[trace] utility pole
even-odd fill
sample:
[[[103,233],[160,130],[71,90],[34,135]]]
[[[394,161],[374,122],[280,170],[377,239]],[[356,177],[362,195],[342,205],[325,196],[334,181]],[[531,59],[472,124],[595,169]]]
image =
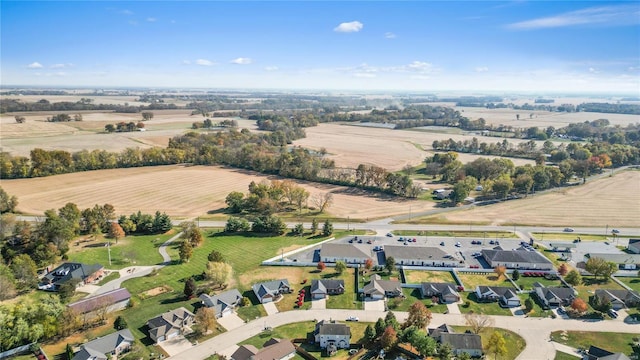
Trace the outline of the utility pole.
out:
[[[110,240],[107,244],[108,252],[109,265],[111,266],[112,262],[111,263],[110,247]]]

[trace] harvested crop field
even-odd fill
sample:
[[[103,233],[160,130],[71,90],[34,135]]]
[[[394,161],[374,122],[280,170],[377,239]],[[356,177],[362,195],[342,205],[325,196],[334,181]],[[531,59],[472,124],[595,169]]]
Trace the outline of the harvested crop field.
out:
[[[640,212],[640,171],[625,171],[610,177],[606,176],[597,180],[589,181],[584,185],[563,189],[538,196],[482,207],[476,207],[468,210],[442,215],[447,221],[466,224],[471,221],[486,222],[496,225],[511,224],[556,226],[585,226],[633,227],[637,226]]]
[[[68,202],[72,202],[82,209],[98,204],[111,203],[119,214],[128,214],[139,211],[154,213],[157,209],[175,217],[192,217],[204,215],[209,211],[224,208],[226,195],[232,191],[248,192],[249,182],[280,178],[241,170],[209,166],[188,166],[172,165],[165,166],[104,170],[74,173],[41,178],[10,180],[2,180],[2,187],[7,193],[17,196],[19,200],[18,211],[29,214],[42,214],[46,209],[59,208]],[[327,211],[337,217],[350,217],[354,219],[363,219],[374,218],[397,214],[408,213],[410,208],[414,211],[426,211],[434,208],[436,203],[416,200],[405,200],[383,195],[374,194],[351,188],[307,182],[298,182],[312,195],[319,193],[333,192],[335,202]]]
[[[420,131],[406,131],[346,125],[331,123],[305,129],[307,137],[293,142],[297,145],[317,150],[324,148],[339,167],[356,167],[360,164],[376,165],[391,170],[399,170],[408,165],[418,165],[428,156],[433,155],[427,151],[432,149],[433,140],[445,140],[451,138],[455,140],[470,140],[475,136],[469,135],[445,134]],[[489,137],[480,137],[480,142],[499,142],[501,138]],[[518,165],[532,162],[520,159],[511,159]],[[516,144],[525,140],[518,140],[510,139],[509,141]],[[542,147],[543,142],[538,142],[538,146]],[[475,155],[470,155],[465,158],[471,158]]]

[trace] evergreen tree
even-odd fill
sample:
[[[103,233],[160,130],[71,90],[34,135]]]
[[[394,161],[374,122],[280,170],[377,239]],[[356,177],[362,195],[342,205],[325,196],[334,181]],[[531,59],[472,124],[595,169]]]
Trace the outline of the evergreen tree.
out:
[[[183,292],[187,298],[191,298],[194,296],[197,289],[197,286],[192,276],[185,281],[184,291]]]

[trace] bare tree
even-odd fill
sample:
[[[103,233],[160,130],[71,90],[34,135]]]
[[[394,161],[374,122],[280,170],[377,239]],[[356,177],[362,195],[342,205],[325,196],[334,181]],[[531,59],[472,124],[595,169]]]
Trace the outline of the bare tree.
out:
[[[333,202],[333,194],[329,192],[327,193],[320,194],[315,194],[312,199],[312,201],[316,206],[319,210],[319,212],[323,212],[329,207],[330,207]]]
[[[472,331],[476,334],[480,333],[485,328],[493,326],[494,322],[493,319],[486,315],[482,314],[478,314],[471,312],[466,314],[465,313],[465,318],[466,324],[470,327]]]
[[[22,116],[16,115],[15,117],[16,123],[25,123],[26,120],[24,116]]]
[[[216,323],[214,310],[212,308],[202,307],[195,313],[195,319],[199,329],[203,335],[208,333],[215,325]]]

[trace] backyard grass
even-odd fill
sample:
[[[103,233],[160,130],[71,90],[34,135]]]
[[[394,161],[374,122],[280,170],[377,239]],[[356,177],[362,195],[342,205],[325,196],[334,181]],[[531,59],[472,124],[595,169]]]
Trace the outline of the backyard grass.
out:
[[[558,280],[548,280],[543,277],[525,277],[521,274],[519,280],[515,281],[522,290],[533,290],[533,283],[537,282],[547,287],[563,287],[564,285]]]
[[[494,331],[499,333],[505,339],[507,351],[506,355],[500,356],[500,360],[511,360],[516,359],[521,352],[525,348],[526,344],[524,339],[516,333],[502,328],[484,328],[479,334],[482,338],[482,345],[486,350],[490,338]],[[463,332],[471,329],[466,326],[452,326],[458,332]],[[494,357],[490,356],[487,356],[488,359]]]
[[[237,308],[236,311],[237,315],[242,319],[247,322],[255,319],[260,317],[267,316],[267,313],[262,305],[253,305],[247,306]]]
[[[582,277],[584,282],[574,288],[578,291],[578,297],[582,299],[588,303],[589,297],[594,295],[596,289],[606,289],[623,290],[624,288],[614,281],[610,280],[607,282],[603,282],[601,279],[595,280],[593,276],[588,276],[586,275]]]
[[[537,298],[537,296],[530,294],[527,295],[523,294],[522,297],[529,298],[531,299],[533,303],[533,307],[531,311],[529,313],[525,314],[530,317],[548,317],[552,316],[553,312],[554,311],[548,310],[546,310],[542,308]],[[523,302],[523,306],[522,307],[523,311],[526,311],[524,307],[524,300]]]
[[[505,231],[490,232],[476,231],[431,231],[401,230],[396,230],[392,233],[397,236],[413,236],[452,237],[461,237],[484,238],[488,239],[499,238],[518,238],[513,232]]]
[[[427,308],[433,313],[438,313],[443,314],[447,312],[447,304],[432,304],[431,299],[421,299],[420,289],[416,288],[402,288],[405,298],[400,301],[397,306],[393,305],[396,300],[402,298],[394,298],[388,300],[388,305],[390,310],[397,311],[408,311],[410,306],[416,302],[420,302],[424,303]]]
[[[454,278],[450,271],[430,271],[408,270],[404,270],[405,278],[406,283],[411,283],[415,284],[425,282],[448,283],[456,283]]]
[[[599,347],[612,352],[621,352],[627,354],[631,354],[633,350],[631,346],[633,339],[640,336],[637,334],[632,334],[608,332],[593,332],[571,331],[555,331],[551,333],[551,339],[556,342],[580,349],[587,349],[592,345]]]
[[[500,307],[500,305],[496,302],[478,303],[475,292],[468,292],[464,300],[464,304],[459,306],[461,313],[465,314],[471,312],[489,315],[502,315],[511,316],[513,315],[509,309]],[[465,305],[468,301],[468,306]],[[466,295],[461,295],[464,297]]]
[[[112,272],[105,277],[99,282],[96,284],[100,286],[105,284],[111,281],[119,278],[120,276],[119,272],[115,271],[113,272]]]
[[[616,279],[620,281],[634,290],[638,292],[640,292],[640,277],[616,277]]]
[[[496,286],[509,287],[514,288],[512,284],[508,279],[504,278],[498,279],[495,273],[480,274],[466,273],[462,272],[458,272],[457,275],[466,290],[474,290],[478,285],[485,286]]]
[[[76,243],[72,243],[68,256],[70,261],[91,264],[100,264],[109,269],[120,269],[134,265],[155,265],[163,262],[162,257],[158,251],[158,247],[167,240],[176,234],[174,230],[166,234],[158,235],[128,236],[118,240],[117,244],[112,239],[110,244],[111,264],[109,264],[109,249],[104,245],[108,240],[86,243],[75,246]]]
[[[556,356],[555,354],[554,360],[574,360],[582,358],[577,354],[574,356],[563,352],[557,351],[556,352]]]

